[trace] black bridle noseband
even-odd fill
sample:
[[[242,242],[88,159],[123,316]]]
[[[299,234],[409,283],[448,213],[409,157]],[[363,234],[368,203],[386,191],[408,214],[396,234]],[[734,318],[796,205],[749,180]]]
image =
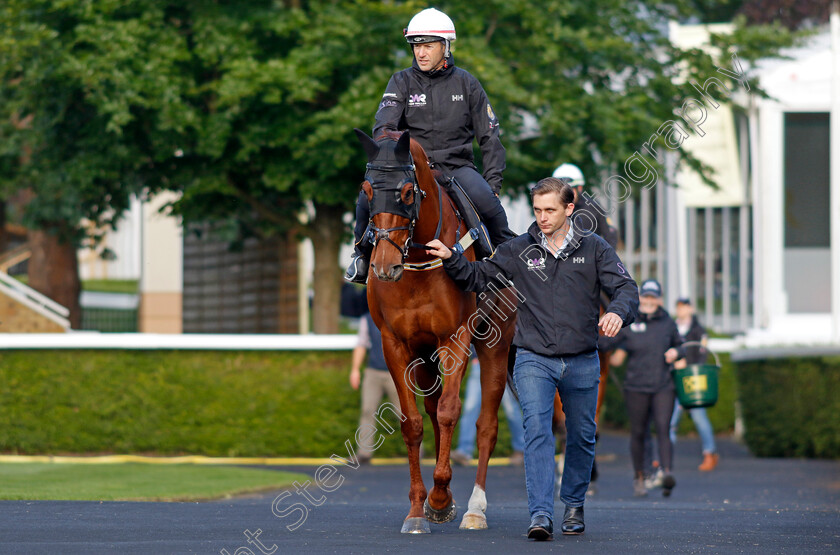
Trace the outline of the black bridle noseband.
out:
[[[409,249],[414,248],[425,249],[426,245],[413,242],[413,234],[420,212],[421,201],[426,198],[426,194],[419,186],[413,159],[409,158],[409,164],[403,165],[383,165],[368,163],[365,179],[370,183],[373,193],[370,205],[370,215],[368,231],[370,241],[375,249],[380,240],[384,240],[391,244],[401,252],[403,263],[407,257]],[[384,229],[376,226],[373,220],[374,216],[382,213],[388,213],[403,217],[409,220],[408,225]],[[405,172],[403,177],[395,186],[388,183],[376,183],[369,174],[370,170],[385,172]],[[407,229],[408,235],[402,248],[389,237],[389,232]],[[411,203],[404,203],[401,196],[402,188],[409,182],[413,185],[413,197]],[[435,239],[439,238],[442,218],[442,203],[440,199],[440,186],[438,186],[440,212]],[[393,196],[388,194],[393,192]]]

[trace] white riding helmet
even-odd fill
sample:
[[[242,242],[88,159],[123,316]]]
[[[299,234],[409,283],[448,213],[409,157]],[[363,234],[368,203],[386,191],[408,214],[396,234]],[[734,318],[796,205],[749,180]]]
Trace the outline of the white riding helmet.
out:
[[[575,164],[565,163],[556,168],[551,177],[567,180],[572,187],[585,186],[585,181],[582,172]]]
[[[446,49],[445,56],[449,56],[449,51],[450,41],[456,40],[456,33],[454,24],[450,18],[444,13],[434,8],[428,8],[420,12],[413,17],[404,31],[404,35],[409,44],[417,44],[440,41],[445,42]]]

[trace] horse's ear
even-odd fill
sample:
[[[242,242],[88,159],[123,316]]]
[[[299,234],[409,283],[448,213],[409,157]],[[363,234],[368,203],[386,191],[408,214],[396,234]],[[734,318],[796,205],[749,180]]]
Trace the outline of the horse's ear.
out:
[[[358,128],[353,128],[364,149],[368,158],[368,161],[372,161],[376,158],[380,150],[380,148],[372,138]]]
[[[410,155],[410,134],[408,130],[403,132],[398,141],[395,150],[395,154],[398,159],[408,159]]]

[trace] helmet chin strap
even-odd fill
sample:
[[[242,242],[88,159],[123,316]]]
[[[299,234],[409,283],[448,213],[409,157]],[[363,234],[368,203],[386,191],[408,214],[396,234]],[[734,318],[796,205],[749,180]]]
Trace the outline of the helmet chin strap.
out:
[[[448,39],[444,39],[445,49],[444,53],[443,62],[441,66],[439,66],[438,70],[443,70],[448,68],[448,62],[450,55],[450,42]]]

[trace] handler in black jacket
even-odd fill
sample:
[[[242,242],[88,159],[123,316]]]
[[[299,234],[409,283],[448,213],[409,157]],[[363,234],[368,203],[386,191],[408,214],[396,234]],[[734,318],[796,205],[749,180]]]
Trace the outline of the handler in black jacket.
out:
[[[384,130],[396,131],[408,129],[427,153],[432,168],[440,170],[446,177],[454,177],[469,196],[487,227],[491,242],[496,246],[516,236],[509,228],[506,214],[499,199],[505,165],[505,150],[499,138],[499,122],[479,80],[465,70],[456,66],[450,50],[450,42],[456,38],[455,28],[450,18],[433,7],[414,15],[405,32],[406,39],[412,48],[414,59],[412,67],[396,73],[391,77],[378,108],[373,133],[375,141]],[[362,191],[357,202],[355,227],[356,251],[345,276],[346,281],[365,283],[368,272],[370,246],[364,236],[370,213],[367,197]],[[474,162],[473,139],[478,142],[482,155],[483,175],[478,173]]]
[[[437,240],[427,243],[429,252],[443,259],[446,272],[461,288],[477,292],[487,289],[493,281],[505,284],[512,280],[521,301],[513,344],[517,347],[514,378],[524,414],[526,483],[531,519],[527,537],[545,541],[553,536],[555,445],[551,427],[555,392],[559,391],[566,417],[567,435],[565,467],[560,496],[566,507],[562,528],[563,534],[581,534],[584,530],[583,507],[594,461],[595,417],[600,369],[598,355],[598,326],[611,338],[634,320],[638,305],[638,289],[613,249],[599,235],[576,233],[569,217],[574,209],[574,192],[568,184],[557,178],[544,178],[532,189],[531,194],[536,220],[528,232],[500,246],[491,258],[472,263]],[[599,302],[601,289],[612,299],[604,316],[599,319]]]
[[[647,491],[644,482],[644,440],[652,418],[656,429],[661,464],[664,471],[663,496],[669,496],[676,482],[672,474],[673,447],[669,437],[669,426],[675,402],[675,390],[670,370],[677,359],[684,357],[683,340],[674,321],[662,306],[662,292],[660,284],[656,280],[650,279],[642,283],[640,294],[639,317],[635,323],[623,330],[613,341],[607,340],[615,350],[610,363],[616,367],[627,361],[624,389],[625,402],[631,431],[631,454],[634,471],[634,496],[647,496]]]

